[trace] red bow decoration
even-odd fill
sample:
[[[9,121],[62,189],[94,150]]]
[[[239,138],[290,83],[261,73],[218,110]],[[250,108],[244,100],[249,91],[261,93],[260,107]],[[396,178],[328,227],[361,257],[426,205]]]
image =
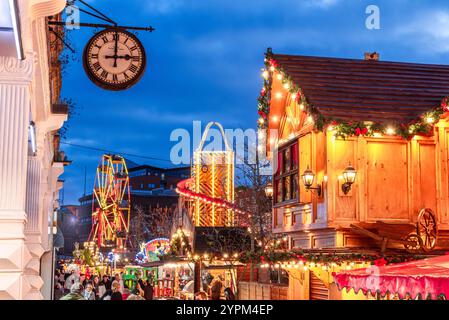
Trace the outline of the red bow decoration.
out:
[[[368,133],[368,129],[367,128],[359,129],[361,128],[356,128],[355,130],[355,134],[356,136],[365,135]]]
[[[267,118],[266,112],[265,114],[263,111],[259,111],[258,114],[265,119]]]
[[[441,102],[441,106],[445,111],[449,111],[448,104],[449,97],[448,99],[448,97],[444,97],[446,98],[443,98]]]
[[[379,266],[384,266],[388,263],[387,260],[386,261],[383,257],[374,261],[375,266],[381,267]]]
[[[277,61],[273,59],[269,59],[269,64],[274,67],[277,67],[278,65]]]

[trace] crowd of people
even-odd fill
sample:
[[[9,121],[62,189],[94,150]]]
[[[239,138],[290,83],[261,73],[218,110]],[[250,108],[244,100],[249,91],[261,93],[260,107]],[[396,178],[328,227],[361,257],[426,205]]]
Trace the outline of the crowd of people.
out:
[[[128,288],[123,280],[123,273],[117,273],[112,277],[106,274],[101,276],[97,275],[89,277],[82,273],[78,274],[73,270],[69,272],[64,272],[57,270],[55,277],[55,299],[66,300],[152,300],[154,289],[151,279],[147,281],[137,276],[137,282],[134,288]]]

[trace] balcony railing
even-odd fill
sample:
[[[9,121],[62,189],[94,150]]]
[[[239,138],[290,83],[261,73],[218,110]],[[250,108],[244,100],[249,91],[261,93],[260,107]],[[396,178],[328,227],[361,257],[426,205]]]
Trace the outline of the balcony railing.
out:
[[[67,104],[52,104],[51,111],[53,114],[57,114],[68,115],[68,113],[69,109]]]
[[[67,165],[71,163],[71,162],[67,157],[63,151],[57,151],[59,152],[55,152],[53,160],[54,163],[64,163],[62,164]]]

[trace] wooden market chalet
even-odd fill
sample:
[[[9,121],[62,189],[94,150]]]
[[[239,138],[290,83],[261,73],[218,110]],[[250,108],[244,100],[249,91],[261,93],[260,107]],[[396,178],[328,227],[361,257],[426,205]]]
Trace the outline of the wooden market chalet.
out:
[[[267,155],[274,161],[272,233],[288,235],[289,247],[325,252],[330,250],[350,252],[401,252],[405,254],[440,254],[449,248],[449,127],[447,101],[449,93],[449,66],[425,64],[380,61],[378,53],[367,53],[363,60],[276,54],[269,49],[265,58],[264,83],[259,99],[259,128],[266,131]],[[301,274],[290,283],[289,296],[295,299],[308,299],[332,296],[331,276],[318,272],[308,275]]]

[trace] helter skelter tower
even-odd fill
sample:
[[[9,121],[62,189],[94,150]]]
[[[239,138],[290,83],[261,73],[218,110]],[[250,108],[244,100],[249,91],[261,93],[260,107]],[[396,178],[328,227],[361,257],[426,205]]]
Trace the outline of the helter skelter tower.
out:
[[[210,122],[206,127],[201,140],[199,147],[194,153],[192,173],[192,186],[189,188],[195,192],[198,196],[194,198],[192,209],[193,209],[192,216],[195,227],[230,227],[234,226],[234,215],[235,209],[233,208],[234,198],[234,153],[228,142],[223,128],[221,124],[217,122]],[[217,126],[221,134],[225,146],[225,150],[204,150],[204,145],[210,129],[213,125]]]
[[[97,168],[93,192],[92,213],[92,229],[89,237],[89,241],[94,241],[100,249],[109,249],[114,248],[118,251],[124,250],[127,244],[129,229],[131,198],[130,200],[129,178],[126,163],[124,158],[118,155],[108,155],[103,155]]]
[[[206,127],[199,145],[193,156],[193,161],[191,173],[191,178],[178,182],[176,190],[180,195],[179,209],[180,208],[177,226],[178,228],[207,227],[235,227],[235,215],[244,215],[250,213],[240,208],[234,204],[234,152],[230,146],[226,138],[223,127],[218,122],[210,122]],[[222,151],[222,144],[218,150],[206,150],[204,146],[208,133],[214,124],[218,128],[226,150]],[[188,222],[185,222],[184,217],[188,211]]]

